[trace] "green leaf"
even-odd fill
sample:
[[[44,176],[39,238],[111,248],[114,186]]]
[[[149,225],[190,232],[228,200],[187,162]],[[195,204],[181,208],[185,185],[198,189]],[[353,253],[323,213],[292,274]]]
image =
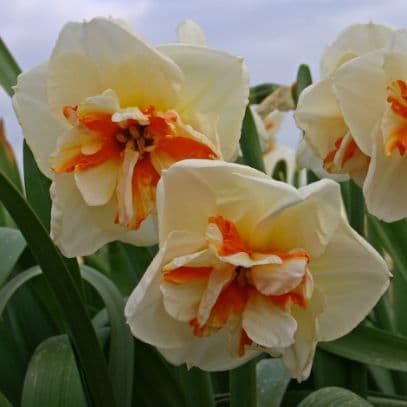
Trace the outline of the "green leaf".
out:
[[[348,381],[349,377],[348,372],[348,361],[330,353],[326,352],[319,348],[318,347],[315,357],[312,372],[315,385],[317,389],[330,386],[348,387]]]
[[[284,160],[279,160],[276,164],[273,171],[272,178],[283,182],[287,182],[287,162]]]
[[[260,104],[262,101],[264,99],[281,86],[281,85],[270,83],[263,83],[265,84],[260,84],[250,88],[249,104]]]
[[[293,87],[293,97],[295,104],[296,106],[298,102],[298,99],[302,91],[307,87],[312,84],[312,78],[310,70],[308,66],[304,64],[303,64],[301,65],[300,65],[297,72],[297,76],[295,85]]]
[[[109,372],[116,398],[117,405],[124,406],[131,406],[132,397],[133,375],[133,356],[134,352],[133,339],[124,317],[124,300],[116,286],[106,277],[97,271],[84,264],[81,268],[82,276],[87,282],[93,286],[102,298],[106,306],[110,321],[111,331],[109,357]]]
[[[258,135],[254,119],[251,111],[248,106],[246,109],[241,132],[240,145],[245,163],[249,166],[265,173],[265,168],[262,156],[262,153]]]
[[[373,365],[400,371],[407,372],[407,337],[398,336],[394,334],[375,328],[363,326],[359,326],[346,336],[331,342],[320,342],[319,345],[322,349],[342,357],[359,362]]]
[[[22,407],[53,406],[70,406],[85,407],[87,406],[81,384],[78,370],[76,366],[73,351],[67,338],[64,334],[63,336],[49,338],[37,348],[30,362],[25,378],[22,397]]]
[[[80,368],[83,369],[83,376],[94,404],[98,406],[115,406],[112,389],[103,354],[98,343],[94,329],[87,315],[79,293],[72,276],[61,255],[54,245],[42,223],[18,191],[4,175],[0,172],[0,198],[21,231],[46,278],[58,301],[67,326],[67,332],[74,346]]]
[[[17,64],[10,52],[3,41],[0,36],[0,84],[9,95],[12,96],[14,92],[13,93],[12,87],[17,83],[17,77],[20,73],[20,69]]]
[[[257,407],[256,376],[256,367],[257,359],[254,359],[239,367],[234,369],[229,372],[230,384],[230,391],[231,395],[230,400],[230,407]]]
[[[298,407],[341,407],[345,406],[350,407],[368,407],[372,405],[367,401],[348,390],[342,388],[336,387],[327,387],[312,393],[308,396],[300,403],[299,402]]]
[[[20,231],[11,228],[1,227],[0,228],[0,288],[6,280],[13,269],[24,249],[26,245],[25,241]]]
[[[3,394],[3,393],[0,392],[0,407],[13,407],[12,405]]]
[[[291,377],[285,368],[280,358],[276,358],[274,359],[264,359],[259,362],[256,367],[257,383],[257,407],[279,407],[283,399],[286,390],[291,379]]]

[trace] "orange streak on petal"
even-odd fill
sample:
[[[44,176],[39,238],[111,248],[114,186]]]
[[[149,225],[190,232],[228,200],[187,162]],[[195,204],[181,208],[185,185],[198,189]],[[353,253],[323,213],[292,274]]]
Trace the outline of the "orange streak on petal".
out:
[[[288,293],[278,296],[271,296],[265,297],[268,299],[274,304],[284,309],[287,305],[295,304],[305,309],[308,305],[308,301],[304,294],[304,288],[307,281],[307,276],[305,273],[299,285],[295,289]]]
[[[137,229],[140,227],[141,223],[155,208],[155,201],[156,187],[160,177],[151,162],[149,155],[146,155],[138,161],[134,169],[132,182],[133,184],[133,199],[134,217],[130,224],[130,229]]]
[[[397,80],[397,83],[400,89],[401,95],[403,98],[407,98],[407,83],[402,80]]]
[[[177,284],[181,284],[186,283],[197,281],[205,281],[209,279],[209,277],[213,270],[213,267],[209,267],[204,266],[200,267],[194,267],[182,266],[184,267],[179,267],[171,271],[164,273],[163,277],[164,281],[171,283]]]
[[[223,256],[231,255],[237,253],[241,252],[252,253],[251,249],[242,239],[235,225],[230,221],[226,219],[222,216],[211,216],[208,221],[210,223],[214,223],[219,229],[222,234],[223,238],[223,245],[219,249],[219,254]]]
[[[253,342],[249,337],[244,329],[242,329],[241,332],[240,340],[239,345],[239,355],[240,357],[244,356],[245,352],[245,346],[247,345],[251,345]]]
[[[175,161],[179,161],[185,159],[201,158],[204,159],[213,159],[218,158],[216,154],[209,146],[205,144],[190,138],[174,136],[175,137],[168,137],[162,138],[159,142],[157,146],[157,151],[161,150],[171,156]]]
[[[393,96],[389,96],[387,99],[387,101],[391,104],[391,108],[395,114],[396,114],[402,117],[403,118],[407,119],[407,106],[404,105],[394,97]]]

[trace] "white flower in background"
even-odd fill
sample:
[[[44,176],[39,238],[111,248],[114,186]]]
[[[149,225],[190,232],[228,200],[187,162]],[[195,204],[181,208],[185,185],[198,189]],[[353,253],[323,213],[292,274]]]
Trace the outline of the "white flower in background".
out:
[[[373,248],[352,230],[342,214],[339,185],[329,180],[323,180],[297,190],[290,185],[273,180],[267,175],[245,166],[210,160],[185,160],[174,165],[164,173],[158,185],[157,200],[160,229],[160,250],[129,299],[125,309],[127,319],[134,336],[157,347],[167,360],[175,364],[185,363],[211,371],[231,369],[263,352],[281,357],[293,377],[303,381],[309,375],[317,342],[333,340],[347,333],[360,323],[388,287],[389,275],[385,262]]]
[[[154,48],[149,46],[123,22],[110,19],[98,18],[86,23],[69,23],[62,29],[49,61],[19,76],[13,100],[25,137],[42,172],[53,181],[51,190],[52,204],[51,234],[66,256],[87,255],[111,240],[120,240],[140,245],[150,245],[157,241],[155,206],[155,190],[162,171],[175,162],[186,158],[231,159],[237,151],[241,125],[249,90],[247,74],[242,59],[212,49],[184,44],[171,44]]]
[[[363,187],[365,197],[368,210],[377,217],[389,222],[395,221],[407,217],[407,99],[407,30],[401,30],[394,33],[387,47],[378,51],[369,53],[353,60],[342,66],[336,73],[333,80],[335,91],[341,111],[352,135],[362,151],[369,157],[369,169]]]
[[[334,43],[325,49],[321,62],[321,80],[307,88],[300,96],[295,116],[297,124],[305,133],[304,138],[305,142],[319,159],[320,164],[312,169],[318,174],[339,174],[346,177],[350,176],[357,184],[362,185],[366,176],[370,159],[366,150],[359,143],[343,116],[343,112],[337,102],[334,83],[334,77],[338,69],[349,61],[376,50],[383,48],[391,36],[392,30],[388,27],[371,23],[362,25],[353,25],[349,27],[340,34]],[[299,158],[298,162],[307,162],[308,158]],[[301,148],[309,155],[306,147]],[[321,173],[321,166],[327,172]]]

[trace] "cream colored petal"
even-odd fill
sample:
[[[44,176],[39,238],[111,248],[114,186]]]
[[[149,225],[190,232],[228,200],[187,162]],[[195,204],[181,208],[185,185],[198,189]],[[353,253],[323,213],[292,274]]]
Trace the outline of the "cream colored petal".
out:
[[[182,81],[182,73],[175,63],[149,46],[136,34],[119,22],[112,19],[96,18],[88,22],[80,23],[69,23],[63,27],[50,60],[48,87],[51,106],[57,111],[61,106],[78,104],[89,96],[96,95],[107,89],[113,89],[119,97],[122,106],[145,106],[153,104],[160,110],[167,110],[176,100],[178,91]]]
[[[314,278],[315,285],[322,293],[325,299],[326,305],[325,309],[319,317],[320,340],[328,341],[336,339],[348,333],[361,322],[372,309],[389,285],[389,274],[386,264],[379,254],[348,225],[346,221],[342,219],[337,230],[328,245],[324,254],[320,258],[310,262],[310,270]]]
[[[324,305],[322,295],[317,291],[306,309],[296,306],[292,306],[292,316],[296,319],[298,326],[295,335],[295,343],[283,351],[283,361],[290,374],[300,382],[307,379],[310,374],[318,338],[318,324],[317,317],[322,312]]]
[[[133,149],[130,141],[123,152],[123,159],[118,174],[117,194],[118,218],[118,222],[123,225],[127,225],[132,220],[134,215],[133,202],[133,172],[139,158],[139,153]]]
[[[375,51],[353,60],[343,65],[335,74],[333,79],[334,85],[334,91],[337,96],[338,103],[350,132],[360,149],[367,155],[371,155],[371,151],[373,142],[371,135],[374,128],[381,120],[386,104],[387,95],[385,77],[383,69],[383,51]]]
[[[391,82],[395,80],[402,80],[407,82],[407,71],[406,73],[407,65],[407,53],[397,52],[386,52],[384,55],[383,69],[385,74],[385,79],[387,86]]]
[[[304,249],[311,257],[317,257],[322,254],[336,229],[340,219],[341,207],[341,198],[339,185],[331,180],[322,180],[299,189],[300,200],[277,213],[271,212],[263,217],[256,225],[253,231],[253,241],[256,246],[265,249],[270,248],[287,251],[297,248]]]
[[[225,160],[229,160],[236,151],[240,135],[241,126],[249,91],[248,75],[243,60],[223,52],[212,50],[204,47],[182,44],[159,46],[158,50],[174,60],[184,73],[185,79],[179,97],[179,101],[175,108],[185,122],[209,137],[213,143],[217,144],[217,136],[219,135],[220,148]],[[205,117],[213,124],[207,128],[216,127],[216,134],[209,134],[200,127],[200,121],[196,120],[201,116]]]
[[[101,206],[107,204],[113,195],[117,184],[117,180],[120,164],[118,160],[109,160],[99,165],[83,170],[76,170],[74,174],[76,184],[86,204],[90,206]]]
[[[160,353],[171,363],[177,365],[184,363],[190,368],[196,366],[206,371],[220,371],[229,370],[241,365],[257,356],[260,352],[253,350],[247,350],[243,357],[238,357],[233,354],[229,347],[230,335],[230,331],[225,327],[215,334],[211,336],[203,338],[196,338],[188,345],[183,347],[167,349],[159,348]]]
[[[145,342],[158,347],[169,348],[188,345],[194,338],[191,327],[188,323],[178,321],[169,315],[164,307],[162,292],[160,288],[162,281],[162,275],[161,271],[162,267],[166,262],[166,257],[170,256],[172,252],[180,252],[179,244],[182,243],[182,250],[194,251],[197,247],[194,241],[185,239],[185,234],[179,233],[173,233],[171,237],[162,247],[146,271],[139,283],[131,294],[125,308],[125,314],[127,321],[134,336]]]
[[[194,45],[202,46],[206,47],[208,45],[206,37],[200,26],[192,20],[185,20],[177,26],[177,42],[184,43]]]
[[[324,78],[333,73],[339,66],[353,58],[384,47],[392,35],[393,28],[383,25],[369,23],[367,24],[355,24],[348,27],[340,33],[336,40],[329,46],[325,50],[322,57],[320,66],[321,76]]]
[[[117,123],[131,119],[131,120],[135,120],[141,125],[148,125],[150,121],[149,120],[148,116],[142,113],[140,109],[136,107],[129,107],[127,108],[119,110],[121,111],[116,111],[112,116],[112,122],[119,122]]]
[[[157,229],[156,218],[151,216],[142,224],[140,229],[135,232],[130,232],[125,228],[115,224],[116,205],[113,199],[108,204],[98,207],[90,207],[86,205],[75,183],[73,174],[61,174],[55,176],[51,191],[52,202],[51,221],[51,234],[55,242],[66,257],[84,256],[92,254],[109,241],[119,240],[141,246],[149,246],[157,242]]]
[[[108,89],[98,95],[88,97],[78,105],[78,116],[85,116],[90,113],[105,113],[112,114],[116,112],[120,109],[120,102],[116,93],[112,89]]]
[[[298,127],[302,129],[305,133],[305,139],[315,153],[323,160],[334,147],[335,141],[345,135],[348,131],[335,97],[333,90],[333,83],[331,78],[327,78],[316,83],[308,87],[301,93],[294,116]]]
[[[206,323],[210,315],[210,313],[218,298],[223,288],[234,278],[235,274],[235,267],[224,264],[218,264],[218,265],[211,274],[208,281],[200,302],[197,316],[199,324],[202,326]]]
[[[296,154],[294,150],[287,146],[280,145],[263,155],[263,159],[266,169],[267,174],[271,176],[274,172],[276,166],[279,162],[284,161],[286,165],[286,172],[287,178],[286,182],[293,184],[294,175],[296,168]]]
[[[182,284],[166,283],[162,283],[160,287],[163,297],[163,302],[165,310],[170,316],[179,321],[188,322],[197,316],[198,309],[202,296],[207,284],[207,281],[196,281]]]
[[[393,32],[387,45],[386,48],[392,51],[401,52],[403,53],[407,51],[407,30],[404,28],[397,30]]]
[[[307,269],[307,259],[303,257],[284,260],[282,264],[272,264],[255,266],[251,268],[250,275],[252,283],[258,291],[267,296],[274,295],[276,296],[288,293],[298,286],[304,276]]]
[[[375,132],[376,141],[372,153],[372,158],[366,178],[363,189],[367,207],[369,212],[381,219],[387,222],[393,222],[407,217],[407,190],[405,181],[407,177],[407,159],[405,155],[401,156],[398,149],[394,149],[391,156],[386,156],[382,134],[380,129],[376,129]]]
[[[164,241],[167,234],[172,230],[190,230],[204,237],[207,230],[209,217],[217,215],[223,216],[235,224],[242,236],[250,236],[253,227],[266,211],[276,211],[299,199],[297,191],[291,186],[271,180],[268,176],[246,166],[210,160],[184,160],[173,165],[164,173],[158,185],[157,198],[158,215],[160,220],[160,241]],[[255,197],[262,197],[262,199],[252,199]]]
[[[55,151],[58,137],[62,136],[69,128],[64,118],[61,121],[52,115],[49,109],[47,94],[47,82],[48,64],[44,63],[26,72],[19,75],[17,83],[14,89],[15,93],[13,97],[13,105],[26,140],[42,173],[51,179],[53,174],[49,161],[50,154]]]
[[[327,178],[331,179],[335,181],[340,182],[347,181],[349,178],[349,176],[345,174],[334,174],[329,173],[323,168],[322,163],[322,159],[316,155],[304,138],[303,138],[299,144],[296,153],[296,162],[298,167],[301,168],[311,169],[320,179]]]
[[[259,294],[253,294],[250,298],[243,312],[242,319],[242,326],[251,340],[261,346],[269,348],[278,347],[287,347],[294,343],[294,335],[297,328],[297,323],[290,313],[273,304],[270,300]]]

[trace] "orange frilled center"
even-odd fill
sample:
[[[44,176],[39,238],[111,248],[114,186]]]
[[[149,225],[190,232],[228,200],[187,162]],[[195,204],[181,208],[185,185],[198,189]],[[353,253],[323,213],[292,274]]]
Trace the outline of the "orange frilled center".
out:
[[[130,149],[138,153],[137,163],[132,170],[132,181],[134,217],[123,225],[131,229],[138,229],[143,221],[155,208],[155,189],[160,177],[161,168],[157,168],[152,157],[153,153],[160,163],[164,163],[168,166],[175,162],[185,159],[197,158],[214,159],[219,157],[210,146],[201,141],[185,135],[185,131],[179,133],[177,125],[178,115],[172,111],[163,113],[157,112],[153,105],[139,110],[147,120],[147,124],[134,119],[128,119],[117,122],[112,120],[113,114],[96,111],[81,113],[77,106],[66,106],[62,109],[64,115],[71,125],[92,138],[91,142],[95,148],[88,150],[80,149],[73,154],[69,150],[69,143],[63,146],[64,154],[56,154],[52,167],[56,174],[88,170],[112,160],[118,162],[120,167],[124,160],[125,149]],[[118,215],[115,223],[121,223]]]
[[[392,154],[393,150],[397,149],[400,155],[404,156],[407,149],[407,83],[401,80],[391,82],[387,89],[388,93],[387,101],[390,105],[391,110],[396,116],[398,122],[386,137],[385,144],[385,150],[387,157]]]
[[[310,298],[307,292],[307,274],[305,273],[303,278],[299,285],[286,294],[266,296],[257,291],[251,280],[249,267],[234,266],[233,278],[224,286],[211,310],[209,318],[204,324],[200,323],[198,318],[193,318],[190,322],[195,336],[200,337],[208,336],[220,329],[226,324],[232,315],[239,315],[243,313],[250,298],[254,295],[260,295],[277,306],[286,309],[295,304],[303,308],[307,307]],[[222,216],[214,216],[209,218],[208,223],[216,225],[222,233],[223,243],[218,249],[218,256],[228,256],[243,252],[251,256],[256,253],[279,256],[281,260],[285,260],[302,258],[309,264],[309,257],[305,250],[298,249],[287,252],[278,250],[256,251],[245,242],[240,235],[234,223]],[[183,284],[198,281],[207,281],[215,268],[208,266],[192,267],[184,266],[163,273],[163,280],[168,283],[177,284]],[[251,345],[252,341],[242,327],[240,337],[239,355],[243,356],[245,345]]]

